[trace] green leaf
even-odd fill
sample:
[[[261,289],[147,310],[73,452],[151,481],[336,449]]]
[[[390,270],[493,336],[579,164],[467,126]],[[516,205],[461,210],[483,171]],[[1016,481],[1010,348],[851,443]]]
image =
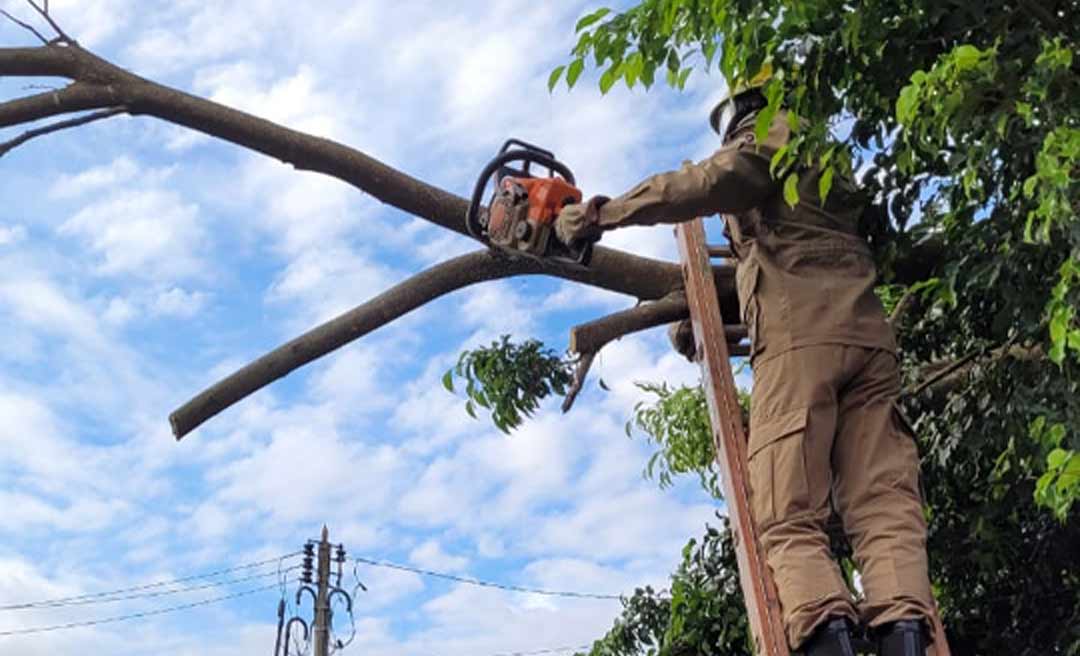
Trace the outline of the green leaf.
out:
[[[454,392],[452,379],[453,371],[454,370],[450,369],[442,376],[442,383],[445,389],[452,393]]]
[[[979,62],[983,55],[979,49],[971,45],[961,45],[954,50],[953,55],[954,60],[960,70],[968,70],[975,67]]]
[[[797,173],[793,172],[786,177],[783,188],[784,199],[790,207],[795,207],[799,201],[799,196],[798,187],[799,177]]]
[[[1055,470],[1061,468],[1069,458],[1070,454],[1066,451],[1060,448],[1057,448],[1050,452],[1047,457],[1047,464],[1049,469]]]
[[[680,90],[684,89],[687,80],[689,76],[693,69],[688,67],[682,70],[678,76],[677,85]]]
[[[611,10],[607,8],[602,8],[581,18],[575,26],[575,33],[580,31],[594,24],[606,16]]]
[[[915,116],[915,109],[918,102],[918,94],[919,88],[913,84],[902,88],[896,103],[896,118],[899,123],[906,126],[910,126]]]
[[[616,73],[617,66],[613,65],[606,70],[601,76],[599,82],[599,87],[602,94],[606,94],[614,84],[618,77]]]
[[[472,418],[475,419],[477,418],[473,402],[470,400],[467,401],[465,406],[467,414]]]
[[[584,58],[577,58],[569,66],[566,75],[566,80],[568,87],[572,88],[582,73],[584,68]]]
[[[789,150],[790,144],[785,144],[775,152],[770,161],[769,171],[772,176],[776,177],[776,172],[785,158]]]
[[[835,168],[831,166],[827,166],[819,178],[818,185],[819,196],[822,206],[824,205],[832,186]]]
[[[565,66],[561,65],[553,70],[549,76],[547,85],[549,92],[552,92],[555,86],[556,85],[565,69]]]

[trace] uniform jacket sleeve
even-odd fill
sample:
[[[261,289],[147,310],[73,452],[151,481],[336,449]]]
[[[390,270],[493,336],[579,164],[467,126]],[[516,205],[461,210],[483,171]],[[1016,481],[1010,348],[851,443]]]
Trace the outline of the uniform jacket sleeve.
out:
[[[752,119],[743,122],[730,141],[708,158],[697,163],[686,162],[680,169],[652,176],[622,195],[612,199],[599,209],[598,224],[605,229],[629,225],[650,225],[658,223],[674,223],[717,213],[738,213],[759,205],[779,188],[769,172],[769,164],[774,153],[787,142],[789,136],[786,115],[778,111],[765,141],[759,144],[754,141]]]

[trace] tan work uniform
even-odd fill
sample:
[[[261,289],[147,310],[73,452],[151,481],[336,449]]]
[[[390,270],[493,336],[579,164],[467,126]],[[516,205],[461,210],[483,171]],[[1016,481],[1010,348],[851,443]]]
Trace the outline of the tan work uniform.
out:
[[[894,338],[874,291],[876,273],[868,246],[856,231],[861,208],[851,183],[837,176],[824,209],[819,201],[817,176],[805,171],[799,184],[800,201],[793,209],[784,202],[781,186],[769,173],[770,158],[790,138],[786,116],[780,112],[762,144],[755,143],[752,116],[742,121],[731,139],[709,159],[652,177],[601,207],[596,217],[601,227],[676,222],[722,212],[737,260],[737,288],[743,320],[751,333],[753,376],[749,461],[752,511],[778,588],[789,644],[797,649],[828,616],[845,616],[875,626],[900,619],[929,619],[932,606],[925,547],[926,529],[918,484],[918,457],[913,436],[894,407],[900,388]],[[830,550],[824,526],[830,513],[830,491],[854,550],[865,598],[857,612]]]

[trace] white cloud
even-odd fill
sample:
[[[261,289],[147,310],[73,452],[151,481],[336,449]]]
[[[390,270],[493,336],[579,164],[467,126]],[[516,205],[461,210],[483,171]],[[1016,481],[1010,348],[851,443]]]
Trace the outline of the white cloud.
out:
[[[275,303],[289,302],[297,305],[303,310],[291,323],[291,330],[310,328],[368,300],[394,283],[396,275],[383,266],[344,246],[329,246],[323,249],[313,248],[296,255],[273,283],[268,292],[268,300]]]
[[[139,172],[139,168],[135,161],[127,156],[120,156],[107,165],[95,166],[74,175],[62,175],[50,186],[50,196],[57,199],[68,199],[80,197],[92,192],[109,191],[116,185],[130,182]]]
[[[27,234],[25,226],[17,225],[5,226],[0,225],[0,246],[8,246],[17,244],[25,239]]]
[[[207,300],[207,294],[203,292],[186,290],[180,287],[172,286],[157,293],[151,305],[151,310],[154,315],[159,316],[181,318],[189,318],[199,313]]]
[[[78,238],[101,258],[98,269],[104,275],[130,275],[157,280],[168,280],[195,276],[203,271],[203,261],[200,252],[207,242],[198,207],[185,201],[175,193],[166,190],[150,189],[144,190],[116,191],[106,199],[93,202],[79,211],[59,227],[60,234]]]
[[[428,540],[409,552],[409,560],[416,565],[424,568],[447,571],[463,571],[469,563],[469,559],[461,556],[456,556],[446,553],[439,542],[435,540]]]

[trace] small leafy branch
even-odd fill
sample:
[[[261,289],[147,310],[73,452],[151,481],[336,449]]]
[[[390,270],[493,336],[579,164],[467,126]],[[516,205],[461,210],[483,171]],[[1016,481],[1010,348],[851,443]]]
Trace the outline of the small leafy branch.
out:
[[[689,473],[696,473],[704,490],[717,499],[722,497],[710,419],[702,385],[671,387],[664,383],[638,382],[635,386],[656,398],[636,403],[631,419],[626,423],[626,432],[629,437],[634,428],[642,430],[659,449],[650,457],[644,472],[646,477],[657,481],[662,489],[671,486],[674,476]],[[749,395],[740,389],[739,402],[746,414],[749,409]]]
[[[489,410],[494,424],[501,431],[508,434],[539,408],[540,401],[553,393],[563,396],[572,382],[573,362],[563,358],[537,340],[531,338],[520,344],[512,343],[508,334],[488,346],[462,352],[456,365],[444,374],[442,381],[445,388],[454,393],[454,377],[465,381],[466,412],[475,419],[477,406]]]

